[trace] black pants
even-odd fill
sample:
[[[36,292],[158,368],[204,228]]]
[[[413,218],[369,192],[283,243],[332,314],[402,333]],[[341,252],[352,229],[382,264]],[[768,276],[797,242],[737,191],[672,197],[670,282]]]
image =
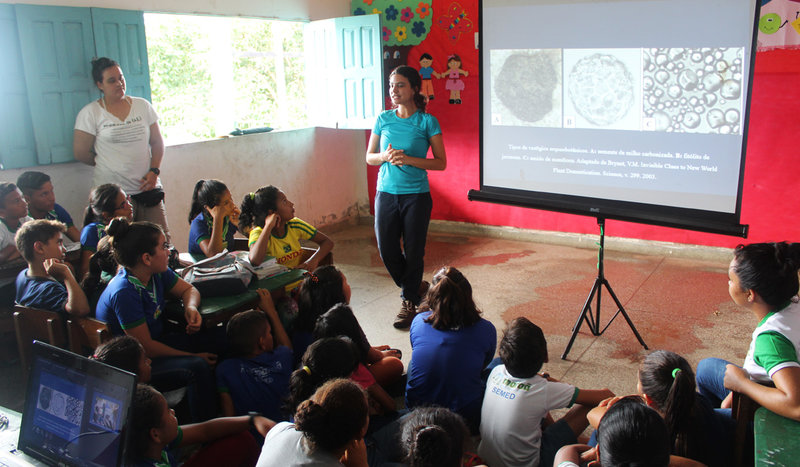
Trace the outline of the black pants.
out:
[[[396,195],[378,191],[375,198],[375,231],[380,255],[388,272],[401,291],[402,299],[410,301],[416,305],[420,303],[419,287],[423,277],[425,248],[432,207],[432,199],[429,192],[423,193]]]

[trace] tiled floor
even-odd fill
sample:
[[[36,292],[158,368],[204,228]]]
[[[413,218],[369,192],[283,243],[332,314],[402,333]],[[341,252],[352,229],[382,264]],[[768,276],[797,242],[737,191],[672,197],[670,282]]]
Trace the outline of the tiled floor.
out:
[[[541,326],[548,340],[550,362],[544,367],[552,376],[584,388],[609,388],[619,394],[633,393],[636,388],[638,362],[647,352],[638,342],[626,322],[619,316],[602,336],[592,336],[584,323],[566,361],[560,358],[571,335],[571,331],[597,275],[597,250],[511,240],[431,232],[428,241],[425,276],[428,280],[439,267],[449,265],[459,268],[472,284],[476,301],[484,316],[496,325],[500,337],[506,322],[518,316],[525,316]],[[605,276],[650,349],[668,349],[682,354],[694,365],[703,357],[716,356],[735,361],[743,360],[755,321],[747,312],[736,308],[727,294],[727,261],[686,259],[664,254],[656,256],[618,252],[607,248],[605,254]],[[399,291],[389,277],[378,255],[372,227],[360,225],[331,233],[335,242],[334,259],[352,287],[351,303],[372,345],[388,344],[403,351],[403,360],[406,365],[412,356],[407,332],[395,330],[391,323],[400,305]],[[0,405],[19,408],[25,388],[17,365],[0,368]],[[601,308],[601,329],[617,310],[610,296],[603,291]]]

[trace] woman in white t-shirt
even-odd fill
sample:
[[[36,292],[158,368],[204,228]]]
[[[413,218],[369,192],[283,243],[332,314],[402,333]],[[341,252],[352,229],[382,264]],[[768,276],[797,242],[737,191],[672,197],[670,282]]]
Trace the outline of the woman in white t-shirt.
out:
[[[135,221],[150,221],[161,225],[168,239],[169,235],[163,200],[164,194],[159,178],[160,166],[164,152],[164,144],[158,124],[158,116],[150,103],[145,99],[127,96],[125,79],[118,63],[105,57],[92,60],[92,75],[96,85],[103,95],[83,108],[76,118],[73,147],[75,158],[83,163],[94,166],[93,186],[109,183],[115,183],[131,196]]]

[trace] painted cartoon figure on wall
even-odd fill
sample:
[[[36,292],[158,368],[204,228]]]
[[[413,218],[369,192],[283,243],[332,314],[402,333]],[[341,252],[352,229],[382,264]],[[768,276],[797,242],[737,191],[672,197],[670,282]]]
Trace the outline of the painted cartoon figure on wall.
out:
[[[384,76],[388,76],[397,66],[409,64],[408,59],[410,50],[424,41],[430,32],[433,22],[432,0],[351,0],[351,11],[354,16],[372,14],[379,15],[381,30],[381,41],[383,48],[383,68]],[[384,94],[388,106],[391,102],[389,94],[388,80],[384,80]]]
[[[462,104],[461,91],[465,88],[465,84],[461,78],[461,74],[466,77],[469,73],[461,68],[462,63],[460,57],[454,53],[448,59],[447,65],[448,69],[442,74],[442,77],[446,75],[447,81],[444,88],[450,91],[449,104]]]
[[[419,62],[420,66],[419,73],[422,79],[422,86],[420,92],[427,100],[434,100],[434,89],[432,83],[432,77],[440,78],[443,76],[432,69],[433,57],[427,53],[423,53],[420,57]]]

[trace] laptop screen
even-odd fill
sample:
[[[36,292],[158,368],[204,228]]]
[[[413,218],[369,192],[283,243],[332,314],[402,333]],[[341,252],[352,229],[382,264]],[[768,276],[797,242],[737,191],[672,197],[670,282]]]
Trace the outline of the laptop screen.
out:
[[[135,375],[104,364],[40,342],[34,341],[33,355],[22,419],[18,448],[29,455],[49,463],[84,466],[115,466],[123,461],[126,434],[125,428],[136,384]]]

